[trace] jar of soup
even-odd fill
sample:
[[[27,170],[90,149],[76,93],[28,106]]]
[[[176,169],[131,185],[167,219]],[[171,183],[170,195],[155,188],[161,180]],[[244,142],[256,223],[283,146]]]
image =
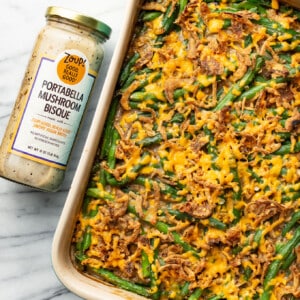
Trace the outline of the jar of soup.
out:
[[[12,113],[0,147],[0,175],[10,180],[42,190],[49,191],[58,191],[63,181],[73,145],[76,139],[82,118],[104,56],[103,44],[110,36],[111,31],[110,27],[98,20],[67,9],[56,7],[49,7],[46,12],[46,24],[38,36]]]

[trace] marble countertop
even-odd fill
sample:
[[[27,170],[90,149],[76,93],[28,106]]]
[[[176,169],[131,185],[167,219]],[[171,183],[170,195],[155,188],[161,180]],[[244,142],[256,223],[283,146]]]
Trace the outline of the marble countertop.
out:
[[[104,76],[99,76],[94,93],[71,157],[70,163],[63,186],[59,192],[53,193],[41,192],[0,178],[0,299],[15,300],[37,300],[56,299],[71,300],[80,299],[64,287],[57,278],[52,267],[51,258],[51,246],[55,230],[82,151],[96,104],[104,80]],[[36,36],[45,23],[44,15],[47,7],[55,5],[73,9],[101,20],[110,26],[113,31],[110,39],[105,45],[106,55],[100,71],[100,75],[105,75],[118,39],[128,0],[91,1],[53,0],[38,1],[34,0],[1,1],[0,33],[1,37],[0,50],[0,140],[3,137],[7,123],[15,101]]]

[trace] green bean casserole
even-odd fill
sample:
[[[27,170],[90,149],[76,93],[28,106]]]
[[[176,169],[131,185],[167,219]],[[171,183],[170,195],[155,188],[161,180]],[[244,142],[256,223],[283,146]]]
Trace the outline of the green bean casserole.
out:
[[[275,0],[224,0],[220,1],[202,0],[145,0],[142,5],[136,25],[119,78],[80,213],[74,231],[72,253],[78,270],[150,299],[231,299],[300,299],[300,61],[300,12]]]

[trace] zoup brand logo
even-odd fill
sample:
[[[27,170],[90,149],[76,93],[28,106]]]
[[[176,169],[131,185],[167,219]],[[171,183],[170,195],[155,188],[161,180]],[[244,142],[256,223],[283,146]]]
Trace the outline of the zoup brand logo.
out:
[[[75,85],[81,82],[81,81],[84,77],[87,71],[88,66],[87,65],[87,59],[82,55],[83,56],[76,54],[78,53],[73,53],[70,51],[65,51],[63,55],[58,62],[57,67],[57,72],[58,76],[62,82],[63,82],[70,85]]]

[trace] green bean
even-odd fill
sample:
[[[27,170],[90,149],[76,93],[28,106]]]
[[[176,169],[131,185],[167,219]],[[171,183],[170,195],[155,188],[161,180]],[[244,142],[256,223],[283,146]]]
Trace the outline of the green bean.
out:
[[[286,195],[282,195],[282,202],[285,203],[285,202],[294,201],[300,198],[300,191],[293,192],[293,195],[291,196]]]
[[[256,245],[255,248],[257,248],[260,244],[261,239],[263,231],[262,229],[258,229],[255,233],[253,238],[253,242],[254,241]]]
[[[252,99],[254,97],[260,92],[267,88],[268,87],[272,86],[275,84],[283,83],[287,81],[287,78],[278,78],[274,79],[271,79],[271,80],[260,83],[257,84],[257,85],[250,88],[239,96],[239,97],[235,99],[235,101],[246,100]]]
[[[83,234],[81,241],[76,244],[76,249],[78,252],[79,257],[85,254],[83,253],[90,247],[92,239],[91,228],[90,226],[87,226]]]
[[[141,263],[142,269],[142,273],[144,278],[149,278],[150,276],[150,271],[151,265],[149,261],[148,256],[144,250],[142,250],[141,258],[142,262]]]
[[[182,123],[185,119],[184,115],[180,114],[181,113],[178,113],[174,114],[174,115],[170,121],[170,123]]]
[[[140,57],[140,54],[137,52],[136,51],[128,61],[127,64],[121,69],[123,70],[120,76],[120,77],[119,81],[121,86],[125,83],[128,78],[130,74],[130,72],[132,68]]]
[[[162,71],[157,71],[147,68],[140,71],[134,72],[131,73],[126,81],[120,88],[120,92],[124,92],[135,80],[139,82],[139,84],[136,88],[136,90],[141,90],[147,85],[156,81],[160,79],[162,75]]]
[[[285,191],[289,192],[293,192],[291,193],[298,192],[299,192],[299,182],[296,182],[292,184],[287,184],[286,186],[287,190]]]
[[[142,112],[138,112],[138,118],[151,118],[152,116],[153,115],[149,112],[145,111],[140,111]]]
[[[123,92],[135,81],[136,77],[138,74],[138,72],[134,72],[130,74],[124,84],[120,87],[120,91]]]
[[[252,116],[250,117],[255,117],[256,115],[256,114],[254,109],[246,109],[246,107],[243,111],[243,115]],[[238,112],[234,109],[232,109],[231,114],[232,112],[233,116],[239,117],[240,113]]]
[[[183,200],[183,198],[182,196],[178,196],[178,192],[177,188],[182,188],[184,187],[176,186],[172,186],[166,183],[162,182],[158,179],[155,180],[158,182],[161,189],[161,191],[163,194],[170,195],[173,199],[174,201],[179,202]]]
[[[300,243],[300,225],[295,231],[293,237],[287,242],[279,248],[277,255],[281,257],[280,258],[273,260],[269,266],[266,273],[263,283],[264,291],[262,295],[261,299],[266,300],[270,299],[271,293],[273,286],[274,285],[270,285],[270,281],[274,278],[275,278],[281,267],[283,262],[287,259],[296,246]]]
[[[176,195],[178,191],[177,191],[176,187],[174,187],[165,183],[163,183],[158,179],[149,179],[142,176],[138,176],[134,181],[133,183],[145,186],[147,182],[151,186],[153,186],[153,183],[154,181],[158,183],[162,194],[169,195],[177,202],[182,201],[184,197]]]
[[[120,187],[125,185],[128,184],[129,180],[129,179],[130,178],[126,177],[120,180],[118,180],[111,174],[107,172],[106,173],[106,182],[110,185],[112,186],[116,186]]]
[[[280,172],[280,176],[286,176],[288,172],[288,169],[286,167],[282,167]]]
[[[142,140],[137,142],[137,145],[139,145],[143,147],[147,147],[158,144],[163,140],[162,135],[159,133],[155,135],[154,136],[145,138]]]
[[[173,28],[175,23],[174,23],[177,18],[179,13],[179,9],[180,9],[178,5],[175,5],[173,11],[171,11],[173,7],[172,2],[168,7],[164,15],[162,22],[162,27],[164,31],[163,34],[164,35],[168,34]]]
[[[179,211],[172,209],[168,208],[167,211],[169,214],[174,216],[179,220],[185,220],[194,221],[196,218],[193,217],[187,213],[183,213]],[[210,227],[211,226],[220,230],[225,230],[227,229],[227,225],[216,218],[211,217],[207,220],[209,220]]]
[[[179,0],[179,13],[182,13],[187,5],[188,1],[189,0]]]
[[[239,11],[239,9],[231,7],[229,8],[215,9],[211,10],[212,12],[217,13],[235,13]],[[214,2],[212,1],[204,1],[207,2]]]
[[[262,66],[264,62],[264,58],[260,56],[259,55],[256,59],[255,67],[253,69],[249,68],[245,75],[237,83],[233,84],[229,91],[219,102],[213,111],[218,111],[222,109],[222,108],[230,103],[240,96],[240,94],[247,85],[251,84],[251,83],[254,79],[256,75],[261,69]]]
[[[284,66],[288,69],[289,73],[289,77],[291,77],[292,78],[297,76],[298,75],[299,75],[300,70],[300,66],[294,67],[292,68],[290,64],[287,64]],[[300,50],[300,45],[296,51],[299,52]]]
[[[261,0],[250,0],[246,1],[243,1],[240,6],[240,9],[248,10],[250,11],[259,13],[260,15],[264,15],[266,12],[266,8],[270,8],[271,6],[270,1],[267,2],[267,1],[262,2]]]
[[[81,262],[86,259],[88,258],[88,256],[80,252],[75,252],[75,254],[74,254],[76,259]]]
[[[197,249],[193,248],[191,245],[184,241],[182,239],[181,235],[175,231],[169,231],[169,229],[171,226],[163,222],[159,221],[154,226],[161,232],[165,234],[171,233],[170,234],[172,235],[174,242],[182,247],[185,252],[191,252],[195,257],[199,258],[199,255]]]
[[[175,101],[179,99],[181,97],[182,97],[187,93],[189,92],[185,89],[183,88],[179,88],[181,89],[176,89],[173,94],[174,99]]]
[[[253,12],[257,12],[260,14],[265,14],[266,12],[265,5],[260,1],[255,1],[251,0],[253,1],[234,1],[238,3],[231,3],[230,7],[228,8],[213,10],[211,11],[215,12],[230,13],[234,13],[238,12],[242,10],[245,10]],[[204,1],[207,2],[216,2],[214,1]]]
[[[155,225],[156,228],[161,232],[165,234],[168,234],[169,232],[169,228],[170,226],[168,224],[158,221]]]
[[[252,45],[253,41],[252,35],[250,34],[246,36],[244,42],[244,47],[246,48],[251,45]]]
[[[269,266],[265,277],[264,284],[264,290],[260,299],[262,300],[266,300],[270,299],[271,293],[271,287],[267,287],[268,283],[276,276],[279,271],[281,265],[281,261],[279,260],[274,260]]]
[[[286,223],[282,231],[282,236],[285,236],[294,226],[300,219],[300,210],[299,210],[295,212],[294,212],[292,216],[290,221]]]
[[[157,101],[158,100],[155,94],[146,92],[137,91],[133,93],[130,96],[130,100],[135,101],[142,101],[150,99],[153,100]]]
[[[290,143],[284,144],[277,150],[274,152],[273,153],[273,154],[278,155],[283,155],[291,153],[295,153],[300,152],[300,142],[297,142],[294,147],[292,151],[291,147],[292,147]]]
[[[222,29],[226,29],[230,27],[232,24],[232,23],[231,19],[224,19],[224,23],[223,24]]]
[[[112,272],[106,269],[102,268],[98,269],[93,269],[93,271],[100,275],[103,279],[121,288],[137,294],[141,295],[145,297],[151,298],[151,294],[150,290],[146,287],[132,282],[133,281],[126,280],[116,275]]]
[[[232,223],[233,223],[233,225],[237,224],[240,220],[242,216],[242,211],[239,209],[233,208],[233,214],[235,218]]]
[[[250,267],[246,267],[243,271],[243,273],[245,281],[249,281],[249,280],[251,276],[253,271],[252,270]]]
[[[190,296],[188,299],[189,300],[198,300],[201,296],[203,292],[203,290],[199,288],[197,288]]]
[[[86,229],[85,233],[84,234],[82,244],[82,249],[80,250],[84,251],[88,249],[90,247],[92,238],[91,229],[89,225]]]
[[[209,223],[211,226],[224,231],[225,230],[227,229],[227,225],[219,220],[212,217],[209,218]]]
[[[297,257],[295,253],[293,252],[292,251],[282,263],[281,268],[282,270],[287,271],[291,265],[295,260]]]
[[[106,171],[102,168],[101,167],[99,174],[99,181],[102,185],[103,186],[107,185],[106,184]]]
[[[106,156],[108,155],[109,150],[111,146],[112,139],[112,133],[114,126],[114,122],[115,116],[119,102],[119,101],[115,96],[112,101],[110,107],[108,115],[106,119],[104,133],[103,137],[101,150],[100,157],[102,159]]]
[[[290,36],[289,40],[291,40],[291,41],[299,39],[300,35],[298,34],[300,33],[295,30],[291,29],[287,29],[283,27],[280,23],[265,17],[261,17],[259,20],[255,20],[254,22],[260,25],[261,25],[267,29],[267,33],[271,35],[289,34]]]
[[[88,217],[88,213],[89,213],[88,209],[88,205],[89,205],[91,199],[89,197],[85,197],[83,201],[82,208],[82,210],[81,211],[84,217]]]
[[[278,53],[280,53],[281,50],[283,53],[290,52],[299,52],[300,50],[300,45],[297,45],[299,44],[293,42],[289,43],[285,42],[286,43],[280,42],[276,43],[275,42],[272,46],[272,50],[273,49]]]
[[[155,300],[156,300],[160,299],[161,291],[159,288],[159,284],[160,284],[157,279],[157,273],[153,271],[152,266],[153,265],[154,267],[158,258],[159,249],[158,246],[154,249],[153,261],[150,267],[150,280],[151,290],[153,291],[157,290],[156,292],[152,293],[151,298]],[[151,241],[151,249],[155,248],[154,247],[153,242],[154,242],[152,238]]]
[[[181,235],[177,232],[175,231],[169,230],[171,227],[172,226],[168,224],[161,221],[158,221],[154,224],[150,224],[152,225],[161,232],[165,234],[169,234],[173,237],[174,243],[175,243],[181,246],[185,252],[192,252],[192,253],[195,257],[199,258],[199,255],[197,249],[196,249],[182,239]],[[137,216],[138,216],[134,206],[130,205],[128,205],[128,212],[132,213]]]
[[[262,184],[264,182],[262,178],[258,177],[260,176],[256,174],[252,169],[248,168],[247,167],[247,172],[249,172],[252,178],[256,180],[254,181],[258,181],[257,182]]]
[[[164,35],[162,34],[160,35],[158,35],[155,41],[154,46],[156,48],[162,48],[164,41]]]
[[[187,213],[181,212],[180,211],[169,208],[168,207],[167,211],[169,214],[176,217],[176,219],[181,220],[186,220],[193,221],[194,219],[194,217],[193,217]]]
[[[180,296],[183,297],[187,296],[189,292],[189,290],[190,282],[186,281],[188,282],[185,282],[180,291]]]
[[[211,154],[214,160],[218,157],[218,155],[216,147],[211,144],[214,142],[214,136],[211,130],[207,128],[207,125],[204,125],[203,130],[205,134],[205,135],[209,137],[209,142],[206,147],[207,147],[208,154]]]
[[[283,53],[282,53],[278,54],[278,55],[283,62],[284,63],[286,63],[290,65],[291,63],[291,55],[289,54]]]
[[[112,136],[111,137],[110,148],[106,150],[108,152],[108,156],[107,161],[109,168],[113,169],[114,167],[115,169],[116,161],[115,154],[117,146],[117,143],[120,138],[120,136],[118,132],[114,127],[111,132]]]
[[[142,19],[145,23],[146,22],[152,21],[162,15],[162,12],[158,11],[152,11],[148,12],[145,12],[142,17]]]
[[[231,251],[233,255],[238,255],[243,249],[243,247],[239,246],[235,246],[237,247],[234,247]]]
[[[153,74],[153,70],[147,68],[139,71],[134,71],[128,76],[126,80],[120,87],[120,91],[123,92],[139,77],[142,76],[142,77],[148,74]],[[141,88],[147,84],[147,81],[142,81],[140,87],[138,88]]]
[[[97,188],[88,188],[86,195],[93,198],[108,200],[110,201],[114,201],[115,200],[113,196],[109,193],[105,191],[102,191]]]
[[[277,135],[282,139],[280,140],[286,141],[284,140],[289,140],[291,136],[291,133],[289,132],[277,132],[276,135]]]
[[[196,118],[195,113],[193,110],[190,114],[189,121],[190,121],[190,125],[195,125],[196,123]]]
[[[143,111],[143,108],[141,108],[140,103],[132,101],[129,101],[129,104],[130,108],[134,109],[138,109],[142,111]],[[160,106],[156,103],[149,101],[148,101],[146,105],[146,107],[150,108],[156,111],[158,111],[159,107]]]

